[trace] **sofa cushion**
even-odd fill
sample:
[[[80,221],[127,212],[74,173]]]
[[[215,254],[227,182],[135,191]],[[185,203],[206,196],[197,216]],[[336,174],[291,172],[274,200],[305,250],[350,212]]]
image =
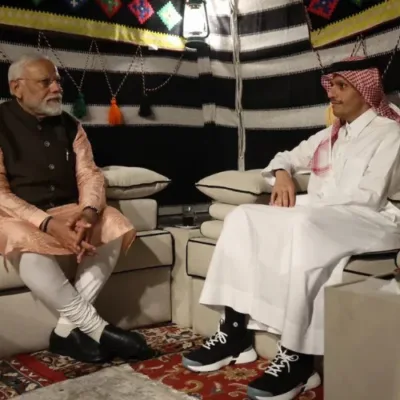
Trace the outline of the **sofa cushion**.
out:
[[[213,239],[217,240],[220,235],[223,227],[223,221],[217,220],[213,220],[209,221],[206,221],[201,224],[200,231],[203,236],[207,238]]]
[[[345,272],[365,276],[371,276],[380,275],[393,272],[396,267],[396,258],[398,255],[398,250],[391,250],[387,251],[366,253],[352,257],[349,263],[345,268]],[[205,279],[207,274],[208,269],[213,253],[216,242],[216,240],[204,237],[197,237],[189,240],[187,246],[187,274],[192,277],[202,278]]]
[[[106,190],[107,198],[119,200],[124,199],[133,199],[147,197],[163,190],[171,183],[170,179],[154,171],[145,168],[137,167],[109,166],[102,169],[104,174],[107,186]]]
[[[119,210],[122,214],[132,222],[137,232],[153,230],[157,228],[158,206],[156,200],[152,199],[132,199],[130,200],[109,200],[108,203],[109,205],[114,207]]]
[[[121,254],[118,263],[114,272],[116,273],[126,271],[141,269],[154,268],[164,266],[172,266],[174,262],[174,249],[173,238],[170,232],[163,230],[152,230],[154,231],[139,232],[136,239],[126,254]]]
[[[204,178],[196,183],[196,188],[207,196],[216,201],[229,204],[237,205],[249,203],[266,202],[266,199],[271,190],[271,188],[261,176],[261,170],[235,171],[231,170],[217,173]]]
[[[205,279],[214,250],[216,240],[208,238],[202,237],[188,239],[189,240],[187,244],[186,264],[187,274],[192,277],[196,277],[200,278]]]
[[[215,201],[232,205],[236,205],[254,203],[258,203],[267,204],[272,188],[261,175],[261,169],[241,171],[232,170],[220,172],[209,176],[202,179],[196,183],[196,188]],[[297,193],[305,193],[307,190],[309,175],[296,175],[294,177]]]
[[[213,218],[217,220],[223,221],[228,214],[238,206],[233,205],[215,202],[215,203],[211,204],[209,208],[209,215]]]

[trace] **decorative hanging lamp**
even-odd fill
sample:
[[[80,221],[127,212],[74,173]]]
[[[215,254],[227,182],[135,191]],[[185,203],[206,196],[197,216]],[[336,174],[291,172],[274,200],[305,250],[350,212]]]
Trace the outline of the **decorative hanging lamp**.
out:
[[[197,50],[204,48],[206,45],[206,38],[210,35],[209,21],[207,11],[206,0],[186,0],[185,5],[183,27],[183,36],[186,40],[186,48]]]

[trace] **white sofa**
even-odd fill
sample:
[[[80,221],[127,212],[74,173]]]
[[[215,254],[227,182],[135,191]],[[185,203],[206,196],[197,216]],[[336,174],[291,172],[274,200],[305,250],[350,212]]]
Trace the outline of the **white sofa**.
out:
[[[149,170],[114,167],[105,171],[108,182],[107,192],[109,199],[109,204],[121,210],[123,214],[131,220],[138,232],[138,237],[126,255],[121,255],[115,270],[96,302],[96,307],[104,318],[124,328],[132,328],[171,321],[171,275],[174,262],[174,239],[169,231],[157,228],[158,207],[156,200],[136,197],[149,195],[165,188],[170,180]],[[57,315],[44,306],[24,285],[12,266],[6,271],[3,265],[3,260],[0,255],[0,358],[23,352],[30,352],[47,348],[49,335],[57,320]],[[67,263],[63,267],[67,276],[73,280],[75,267]]]
[[[251,203],[262,203],[267,204],[271,189],[260,176],[261,170],[253,170],[245,172],[227,171],[204,178],[196,184],[197,188],[209,197],[213,202],[208,210],[212,219],[203,223],[200,230],[201,234],[197,237],[189,239],[187,246],[187,257],[186,264],[187,274],[191,280],[191,324],[195,332],[205,336],[209,336],[214,333],[218,322],[219,313],[199,304],[199,299],[216,242],[220,234],[225,216],[240,204]],[[398,253],[397,248],[392,251],[366,254],[352,258],[345,270],[344,281],[356,280],[363,276],[367,276],[388,273],[392,272],[396,267],[396,257]],[[277,336],[262,332],[256,332],[256,347],[259,354],[267,358],[275,356]],[[295,177],[297,192],[301,194],[306,192],[309,175],[300,175]]]

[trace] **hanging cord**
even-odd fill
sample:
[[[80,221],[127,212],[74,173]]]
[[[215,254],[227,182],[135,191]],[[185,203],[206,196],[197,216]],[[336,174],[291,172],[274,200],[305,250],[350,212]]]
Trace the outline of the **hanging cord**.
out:
[[[3,50],[0,47],[0,54],[1,58],[3,58],[5,62],[9,63],[11,64],[12,62]]]
[[[74,103],[73,102],[72,111],[73,115],[79,119],[85,117],[87,114],[87,108],[83,92],[83,86],[90,59],[92,59],[92,65],[94,61],[94,54],[93,56],[92,51],[94,44],[94,38],[91,42],[88,50],[86,59],[83,71],[79,82],[77,82],[68,70],[66,65],[56,51],[51,45],[48,39],[42,31],[39,31],[38,38],[37,51],[44,53],[45,49],[41,46],[42,38],[47,48],[53,54],[61,68],[63,68],[64,72],[68,77],[78,92],[78,96]]]
[[[176,76],[183,62],[184,53],[183,51],[173,71],[166,79],[166,80],[157,86],[149,89],[146,85],[145,63],[145,59],[142,52],[142,48],[138,47],[139,53],[141,71],[142,87],[142,96],[139,108],[139,116],[146,118],[154,117],[153,111],[152,111],[150,99],[149,100],[150,95],[158,91],[168,84],[172,78]]]
[[[94,45],[101,67],[103,73],[110,93],[111,99],[111,103],[110,107],[108,111],[108,118],[109,124],[113,126],[117,125],[121,125],[123,122],[123,116],[122,112],[119,107],[117,101],[117,97],[124,84],[126,80],[130,74],[135,62],[138,57],[140,49],[140,46],[138,46],[135,53],[132,58],[127,70],[124,75],[118,87],[115,92],[113,91],[106,68],[106,64],[104,59],[100,52],[97,41],[95,39]]]
[[[315,55],[318,61],[319,66],[321,70],[321,73],[323,76],[324,72],[324,68],[321,57],[319,52],[313,45],[310,38],[311,49],[312,51]],[[311,35],[312,30],[312,24],[310,16],[308,12],[307,7],[304,7],[304,11],[305,15],[306,23],[308,27],[309,34]],[[317,33],[318,36],[322,30],[318,30]]]
[[[393,61],[396,54],[399,49],[400,43],[400,33],[399,36],[395,46],[392,52],[388,62],[384,71],[382,75],[382,80],[384,79]]]
[[[357,54],[361,47],[362,47],[365,58],[367,55],[366,42],[364,37],[362,34],[358,36],[354,47],[351,54],[352,57],[357,55]]]
[[[246,135],[245,126],[244,126],[242,105],[243,83],[241,72],[240,53],[240,39],[238,31],[238,0],[230,0],[231,16],[230,22],[233,47],[233,62],[236,86],[235,91],[235,109],[238,120],[238,168],[241,172],[245,170]]]

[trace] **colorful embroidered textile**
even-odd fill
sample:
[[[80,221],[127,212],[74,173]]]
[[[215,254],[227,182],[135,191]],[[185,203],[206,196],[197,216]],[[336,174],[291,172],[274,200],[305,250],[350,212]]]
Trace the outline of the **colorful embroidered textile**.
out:
[[[162,21],[169,31],[173,29],[182,19],[181,15],[177,12],[171,1],[170,1],[162,7],[157,13]]]
[[[106,39],[146,46],[152,45],[162,49],[179,50],[184,50],[184,40],[182,36],[183,24],[184,0],[61,0],[57,1],[47,0],[2,0],[0,8],[0,25],[6,25],[16,27],[37,29],[84,36],[101,39]]]
[[[357,35],[376,27],[390,23],[400,18],[400,0],[304,0],[304,4],[307,9],[311,25],[311,40],[314,48],[322,47],[352,36]]]
[[[134,0],[128,6],[131,11],[136,17],[141,25],[142,25],[154,14],[154,10],[148,0]]]
[[[332,15],[336,8],[339,2],[339,0],[311,0],[308,10],[309,12],[317,15],[328,20],[332,17]]]

